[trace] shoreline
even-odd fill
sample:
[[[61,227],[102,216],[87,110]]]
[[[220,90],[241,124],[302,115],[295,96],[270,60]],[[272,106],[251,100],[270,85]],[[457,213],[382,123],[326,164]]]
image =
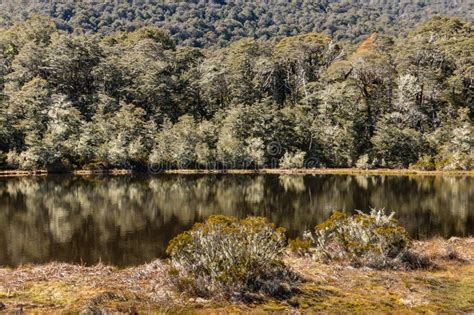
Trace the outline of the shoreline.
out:
[[[68,172],[49,172],[46,170],[29,171],[25,170],[0,170],[0,177],[44,176],[51,175],[59,175],[63,174],[77,176],[102,175],[110,175],[114,176],[121,175],[146,174],[153,175],[167,174],[186,175],[203,174],[201,175],[224,174],[233,174],[237,175],[256,174],[309,175],[345,175],[390,176],[463,176],[474,177],[474,170],[450,171],[427,171],[404,169],[368,169],[346,168],[320,169],[275,169],[263,168],[261,169],[186,169],[166,170],[159,172],[136,171],[129,169],[90,170],[76,170]]]
[[[55,262],[37,265],[28,264],[12,268],[0,268],[0,312],[27,312],[40,313],[75,312],[175,313],[190,313],[205,314],[291,312],[302,313],[387,313],[469,313],[474,311],[474,238],[453,238],[448,240],[439,238],[414,242],[415,250],[432,258],[437,267],[430,269],[400,270],[357,268],[331,263],[321,263],[308,256],[287,255],[283,260],[305,279],[295,287],[294,294],[280,299],[262,297],[250,303],[213,299],[207,300],[181,294],[174,285],[166,259],[157,259],[152,262],[122,269],[101,264],[90,266]]]

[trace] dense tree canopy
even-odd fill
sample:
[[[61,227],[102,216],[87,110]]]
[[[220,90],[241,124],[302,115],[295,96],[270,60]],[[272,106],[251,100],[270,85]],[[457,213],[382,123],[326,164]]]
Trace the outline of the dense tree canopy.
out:
[[[155,171],[165,168],[248,167],[416,167],[424,169],[471,169],[473,164],[474,50],[473,24],[456,18],[436,17],[420,25],[405,36],[396,37],[374,32],[360,44],[350,45],[322,33],[306,33],[273,40],[247,38],[235,41],[226,47],[202,49],[177,44],[166,30],[150,27],[103,36],[67,32],[50,17],[34,16],[0,31],[0,167],[8,168],[65,170],[78,168],[147,167]]]
[[[381,32],[393,35],[404,33],[418,23],[437,15],[455,16],[473,20],[474,8],[470,1],[400,0],[369,1],[361,0],[264,0],[260,1],[238,0],[206,0],[178,1],[174,0],[82,1],[57,1],[41,0],[37,1],[3,0],[0,4],[0,26],[9,26],[18,21],[22,21],[36,13],[41,13],[52,17],[60,29],[78,33],[96,33],[108,35],[120,31],[134,31],[144,26],[154,26],[166,29],[175,41],[186,46],[205,47],[212,45],[225,46],[230,41],[234,41],[247,37],[266,40],[270,38],[278,38],[313,32],[322,32],[339,41],[345,39],[352,41],[359,41],[374,32]]]

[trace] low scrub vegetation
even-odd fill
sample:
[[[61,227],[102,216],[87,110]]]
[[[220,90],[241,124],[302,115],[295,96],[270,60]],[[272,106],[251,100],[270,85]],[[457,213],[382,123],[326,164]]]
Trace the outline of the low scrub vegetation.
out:
[[[274,297],[286,297],[292,294],[292,284],[301,280],[283,263],[283,258],[286,253],[296,256],[316,256],[319,260],[351,265],[357,267],[368,267],[376,269],[414,269],[434,266],[429,259],[412,250],[412,243],[403,227],[399,226],[394,218],[394,214],[386,215],[383,210],[373,210],[368,214],[360,212],[352,216],[342,212],[334,212],[329,219],[316,227],[314,235],[307,231],[303,236],[287,242],[284,228],[277,228],[263,217],[249,217],[242,220],[232,217],[218,215],[209,217],[207,221],[195,225],[192,229],[177,236],[169,244],[166,252],[170,255],[171,277],[179,290],[194,296],[207,298],[211,297],[230,298],[241,300],[255,299],[259,293]]]
[[[285,253],[294,256],[314,256],[323,261],[377,269],[411,269],[433,267],[431,260],[412,250],[412,243],[403,227],[399,226],[394,218],[394,214],[386,215],[384,211],[374,209],[368,214],[358,212],[352,216],[342,212],[334,212],[329,219],[316,227],[315,234],[306,231],[303,236],[287,242],[284,228],[277,228],[263,217],[249,217],[242,220],[232,217],[218,215],[209,217],[207,221],[195,225],[192,229],[177,236],[169,244],[167,252],[170,256],[170,277],[179,291],[185,292],[192,296],[208,298],[229,298],[246,301],[258,299],[264,295],[277,298],[285,298],[293,294],[292,285],[301,280],[284,262]]]
[[[378,210],[372,209],[370,213],[366,214],[359,211],[354,215],[350,216],[341,212],[336,212],[326,221],[316,227],[315,232],[316,251],[319,257],[325,260],[343,262],[347,262],[355,266],[365,266],[378,269],[385,268],[413,268],[426,267],[430,266],[430,262],[425,258],[418,255],[414,252],[410,250],[411,246],[411,242],[405,229],[397,224],[397,222],[394,218],[394,213],[386,215],[383,210]]]
[[[313,244],[312,239],[305,234],[302,238],[298,237],[294,239],[290,240],[289,239],[288,245],[290,252],[296,255],[300,256],[304,256],[311,253],[311,249],[313,248]]]
[[[171,241],[167,250],[171,258],[173,278],[177,281],[178,288],[200,297],[231,297],[239,299],[247,299],[251,293],[264,293],[277,297],[291,293],[290,283],[297,279],[281,260],[286,247],[285,229],[277,228],[260,217],[250,217],[239,221],[235,217],[217,216],[211,216],[206,222],[197,224],[190,230],[179,235]]]

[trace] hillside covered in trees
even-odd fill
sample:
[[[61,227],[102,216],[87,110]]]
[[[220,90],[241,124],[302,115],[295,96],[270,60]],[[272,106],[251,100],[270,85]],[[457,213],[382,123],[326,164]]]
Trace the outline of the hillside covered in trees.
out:
[[[436,17],[418,26],[406,36],[395,37],[379,33],[373,34],[357,45],[342,44],[324,33],[303,33],[278,40],[243,39],[223,48],[203,49],[180,45],[165,31],[152,26],[102,37],[91,34],[70,34],[49,17],[35,16],[0,31],[0,164],[2,168],[41,169],[65,169],[127,167],[160,169],[165,168],[230,167],[234,168],[267,167],[382,167],[403,168],[411,166],[423,169],[472,169],[473,159],[472,145],[474,90],[474,27],[472,23],[454,18]]]
[[[404,34],[418,23],[422,22],[436,15],[455,16],[473,21],[474,13],[474,4],[469,0],[444,1],[440,0],[268,0],[261,1],[236,0],[203,0],[181,1],[172,0],[84,1],[59,1],[41,0],[37,1],[5,0],[0,2],[0,26],[10,26],[37,13],[45,14],[53,18],[60,29],[77,33],[96,33],[108,35],[118,31],[134,31],[144,26],[153,26],[165,29],[178,44],[197,47],[206,47],[211,45],[226,46],[228,42],[248,37],[258,39],[280,38],[311,32],[322,32],[338,41],[343,40],[358,42],[371,33],[377,32],[393,35]]]

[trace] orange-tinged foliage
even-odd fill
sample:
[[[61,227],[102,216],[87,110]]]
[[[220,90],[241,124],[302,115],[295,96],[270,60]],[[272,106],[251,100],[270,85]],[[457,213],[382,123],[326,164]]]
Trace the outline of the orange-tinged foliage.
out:
[[[378,33],[374,33],[371,35],[359,45],[356,51],[357,54],[366,53],[364,52],[373,51],[375,48],[375,44],[377,37]]]

